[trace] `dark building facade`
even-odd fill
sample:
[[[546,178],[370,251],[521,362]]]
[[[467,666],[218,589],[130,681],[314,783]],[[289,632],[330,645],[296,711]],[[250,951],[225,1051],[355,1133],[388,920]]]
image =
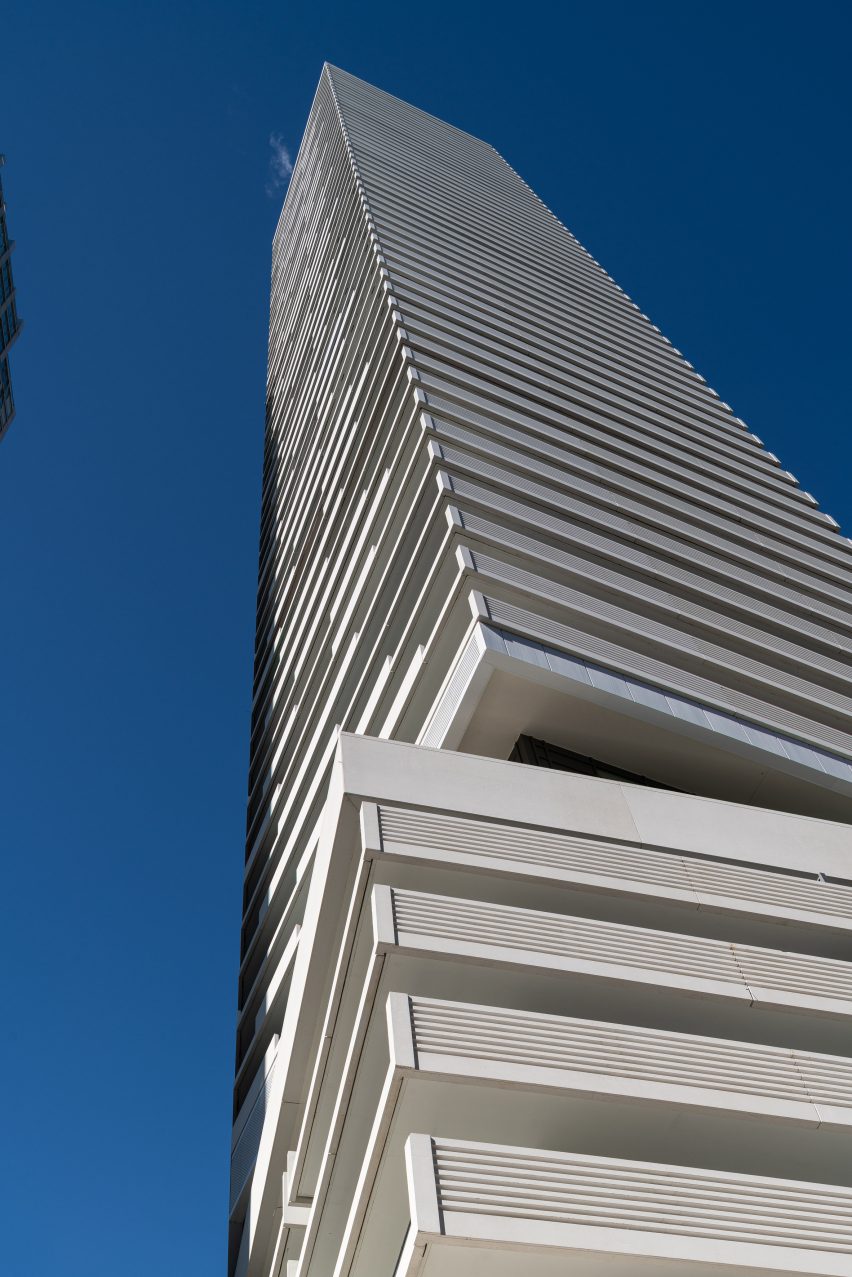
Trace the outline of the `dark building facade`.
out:
[[[15,409],[8,352],[20,332],[21,324],[17,312],[15,286],[12,271],[11,258],[14,242],[9,237],[3,188],[0,179],[0,438],[3,437],[15,414]],[[0,154],[0,168],[4,163],[6,158]]]

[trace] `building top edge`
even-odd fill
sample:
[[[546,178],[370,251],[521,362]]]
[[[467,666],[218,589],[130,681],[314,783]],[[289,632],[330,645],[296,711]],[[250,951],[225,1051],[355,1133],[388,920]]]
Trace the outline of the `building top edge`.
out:
[[[378,98],[385,99],[401,105],[428,120],[433,121],[449,131],[476,143],[499,155],[494,146],[486,140],[473,133],[463,129],[407,100],[389,92],[346,70],[326,61],[323,65],[322,75],[326,75],[335,89],[343,88],[345,92],[346,80],[353,82]]]

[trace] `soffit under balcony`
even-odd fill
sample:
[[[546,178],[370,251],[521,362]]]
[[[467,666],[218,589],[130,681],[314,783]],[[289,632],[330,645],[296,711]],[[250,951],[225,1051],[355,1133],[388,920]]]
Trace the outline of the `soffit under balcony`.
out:
[[[479,615],[448,667],[443,685],[434,689],[431,709],[421,716],[417,737],[420,744],[498,759],[508,759],[520,735],[533,736],[689,794],[852,824],[852,765],[835,755],[673,693],[550,648],[542,642],[505,632],[483,620],[480,611],[488,603],[472,592],[468,603]]]
[[[524,675],[494,671],[456,747],[461,752],[507,759],[519,735],[531,735],[573,751],[592,755],[624,770],[636,772],[683,792],[852,824],[852,797],[731,751],[718,745],[708,732],[704,740],[693,738],[626,713],[621,713],[585,699],[538,684]]]

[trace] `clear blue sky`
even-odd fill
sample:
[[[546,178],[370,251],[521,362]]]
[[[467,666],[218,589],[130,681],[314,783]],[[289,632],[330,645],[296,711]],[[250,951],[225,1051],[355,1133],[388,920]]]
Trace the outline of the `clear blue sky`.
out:
[[[270,242],[282,194],[270,169],[270,134],[295,152],[323,59],[328,59],[492,142],[827,509],[852,532],[849,484],[850,224],[848,58],[851,6],[841,3],[579,3],[518,5],[359,3],[48,3],[14,0],[3,9],[0,135],[24,335],[12,355],[19,414],[0,450],[2,963],[4,971],[2,1269],[12,1277],[204,1277],[223,1272],[229,1123],[263,415]]]

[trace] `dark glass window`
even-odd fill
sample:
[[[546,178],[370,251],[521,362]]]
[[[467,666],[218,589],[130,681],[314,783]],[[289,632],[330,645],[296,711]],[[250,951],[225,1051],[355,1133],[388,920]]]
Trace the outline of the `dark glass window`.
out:
[[[14,302],[0,314],[0,349],[5,348],[11,341],[15,335],[17,327],[17,320]]]
[[[586,756],[530,736],[522,735],[518,739],[509,757],[511,761],[584,775],[670,790],[675,788],[642,775],[631,772],[590,756]]]

